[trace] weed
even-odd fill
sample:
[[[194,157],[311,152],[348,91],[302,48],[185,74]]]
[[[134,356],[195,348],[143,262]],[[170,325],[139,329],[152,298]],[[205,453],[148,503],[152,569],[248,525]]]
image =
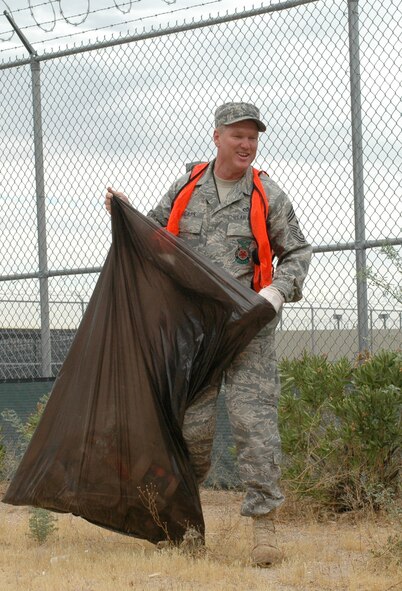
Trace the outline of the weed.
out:
[[[7,473],[12,474],[15,470],[30,441],[33,434],[41,418],[50,394],[41,397],[38,402],[35,412],[30,415],[25,423],[20,418],[14,410],[7,409],[2,412],[2,417],[11,424],[18,435],[17,443],[13,450],[8,450],[4,462]],[[54,514],[46,509],[40,508],[30,508],[29,526],[29,536],[41,544],[57,529],[56,524],[57,520]]]
[[[158,495],[159,494],[156,486],[151,484],[145,486],[145,489],[138,487],[139,496],[143,505],[149,512],[154,522],[163,532],[168,543],[172,543],[166,522],[161,521],[157,505]]]
[[[29,527],[30,533],[30,537],[41,544],[45,542],[51,534],[57,530],[56,519],[54,515],[46,509],[34,507],[30,509]]]
[[[379,549],[371,550],[372,555],[375,559],[380,561],[382,566],[391,566],[395,565],[400,566],[402,565],[402,538],[399,534],[395,534],[389,536],[386,544]]]
[[[23,422],[14,409],[4,409],[1,414],[2,418],[12,426],[17,436],[17,440],[13,447],[8,446],[7,451],[8,458],[6,459],[7,467],[7,472],[13,473],[26,449],[37,426],[45,408],[47,402],[51,394],[46,394],[41,397],[38,402],[35,410],[28,418],[25,423]],[[9,473],[5,475],[9,478]]]

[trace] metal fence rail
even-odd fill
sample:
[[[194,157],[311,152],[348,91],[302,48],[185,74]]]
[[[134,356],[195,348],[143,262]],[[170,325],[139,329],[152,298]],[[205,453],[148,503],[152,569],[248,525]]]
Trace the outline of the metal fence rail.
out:
[[[348,354],[371,347],[374,309],[388,315],[382,330],[400,331],[401,302],[366,279],[367,267],[393,285],[399,282],[397,269],[380,245],[386,240],[401,257],[401,121],[398,115],[398,65],[400,48],[402,8],[397,0],[299,0],[160,30],[108,42],[38,56],[25,38],[28,59],[0,65],[1,87],[0,104],[2,139],[0,150],[0,243],[3,256],[0,265],[0,329],[11,331],[40,330],[40,353],[32,360],[36,377],[53,376],[65,353],[55,345],[57,331],[75,331],[81,319],[83,307],[91,295],[110,244],[109,217],[103,209],[104,187],[111,185],[125,192],[142,213],[152,207],[174,179],[185,171],[186,163],[213,158],[212,127],[216,104],[239,99],[257,104],[268,124],[268,133],[262,135],[256,166],[266,170],[291,197],[302,226],[315,251],[302,306],[286,306],[282,328],[302,333],[310,309],[328,309],[320,323],[344,310],[341,322],[348,322],[355,335]],[[18,370],[18,355],[2,341],[1,347],[4,378],[28,377],[25,361]],[[383,340],[387,347],[401,347],[397,336]],[[320,341],[320,352],[326,352],[331,344]]]

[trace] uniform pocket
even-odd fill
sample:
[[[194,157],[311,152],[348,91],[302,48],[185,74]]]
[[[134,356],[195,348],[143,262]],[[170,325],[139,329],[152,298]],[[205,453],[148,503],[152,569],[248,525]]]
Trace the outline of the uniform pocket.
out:
[[[251,239],[253,238],[249,224],[246,221],[242,223],[237,222],[233,222],[228,224],[226,233],[228,237],[233,237],[237,236]]]
[[[201,218],[193,217],[184,217],[184,215],[180,221],[180,233],[183,233],[199,235],[201,231],[203,220],[201,216]]]
[[[233,252],[234,260],[238,269],[242,266],[247,266],[247,268],[251,273],[253,260],[253,252],[256,248],[256,244],[254,240],[247,220],[240,222],[232,222],[228,224],[226,234],[228,240],[228,244],[233,248]]]

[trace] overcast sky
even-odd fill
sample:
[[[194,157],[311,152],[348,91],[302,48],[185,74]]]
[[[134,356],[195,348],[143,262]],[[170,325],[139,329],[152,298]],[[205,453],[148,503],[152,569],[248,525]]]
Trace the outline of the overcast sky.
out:
[[[182,171],[185,162],[213,157],[212,126],[214,105],[221,100],[257,100],[270,131],[262,136],[256,165],[265,169],[289,193],[308,239],[315,245],[354,241],[354,220],[346,0],[314,2],[315,8],[280,12],[249,29],[250,20],[209,30],[202,30],[41,63],[49,269],[101,266],[110,243],[109,220],[100,203],[107,183],[126,191],[140,211],[146,211]],[[401,202],[400,159],[401,123],[397,116],[397,29],[393,27],[392,0],[382,0],[390,9],[378,15],[368,9],[375,0],[363,0],[362,55],[367,240],[400,236]],[[1,71],[0,108],[2,115],[2,148],[0,152],[0,192],[4,207],[0,222],[0,250],[9,254],[0,262],[0,274],[26,273],[37,269],[37,242],[30,78],[29,67]],[[60,5],[67,19],[82,12],[86,0],[45,3],[33,0],[35,18],[48,32],[38,27],[30,13],[27,0],[10,0],[14,18],[39,54],[83,40],[85,44],[119,32],[177,23],[201,17],[252,7],[252,2],[178,0],[169,5],[161,0],[133,1],[128,15],[117,10],[112,0],[90,1],[92,13],[77,27],[67,24],[60,14]],[[316,255],[306,287],[307,305],[355,306],[354,252]],[[88,276],[50,279],[51,297],[90,295],[95,281]],[[2,292],[37,295],[37,280],[0,285]],[[27,57],[15,36],[0,45],[0,57]],[[375,251],[369,252],[369,261],[381,270],[387,262]],[[0,39],[9,37],[10,26],[0,14]],[[22,323],[27,323],[28,306],[21,309]],[[125,11],[131,6],[115,1]]]

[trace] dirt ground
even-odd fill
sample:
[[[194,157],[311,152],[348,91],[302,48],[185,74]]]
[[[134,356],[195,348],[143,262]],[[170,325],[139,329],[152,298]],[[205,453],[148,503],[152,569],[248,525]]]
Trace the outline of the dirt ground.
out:
[[[284,562],[271,569],[257,569],[250,566],[251,528],[250,520],[239,516],[241,494],[234,492],[203,490],[202,501],[207,530],[206,553],[201,557],[196,558],[185,555],[177,549],[158,551],[149,543],[110,532],[71,515],[57,515],[57,530],[41,545],[29,536],[29,508],[0,504],[0,589],[8,591],[86,591],[132,590],[145,591],[349,591],[397,591],[402,589],[402,565],[400,527],[397,514],[328,516],[319,514],[310,507],[287,501],[279,515],[277,530],[279,543],[285,554]]]

